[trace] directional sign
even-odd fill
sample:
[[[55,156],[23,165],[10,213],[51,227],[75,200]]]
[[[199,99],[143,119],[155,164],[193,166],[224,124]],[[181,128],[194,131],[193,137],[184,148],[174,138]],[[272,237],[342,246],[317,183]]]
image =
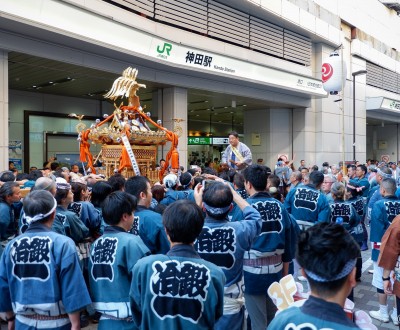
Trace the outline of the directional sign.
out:
[[[229,138],[213,138],[213,144],[216,145],[225,144],[229,144]]]
[[[188,145],[211,145],[212,143],[212,138],[208,137],[201,137],[189,136],[188,139]]]

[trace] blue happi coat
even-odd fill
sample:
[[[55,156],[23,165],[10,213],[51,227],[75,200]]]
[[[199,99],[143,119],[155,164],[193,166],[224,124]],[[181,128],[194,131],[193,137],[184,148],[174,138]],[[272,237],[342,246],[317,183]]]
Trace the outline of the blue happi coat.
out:
[[[262,221],[259,212],[250,206],[246,206],[243,211],[243,221],[230,222],[227,220],[217,220],[208,215],[206,216],[204,226],[202,231],[195,243],[195,249],[202,258],[218,266],[223,270],[226,277],[225,294],[229,294],[230,297],[236,298],[241,295],[242,288],[240,283],[243,276],[243,261],[244,253],[249,250],[255,239],[261,232]]]
[[[386,230],[390,225],[395,217],[400,213],[400,201],[394,196],[385,196],[374,204],[371,214],[370,235],[370,239],[372,247],[371,259],[374,261],[377,261],[379,256],[379,249],[382,238]]]
[[[47,329],[67,329],[71,327],[68,316],[53,321],[38,321],[23,316],[29,314],[40,314],[48,316],[57,316],[74,312],[83,308],[91,302],[79,264],[74,242],[69,238],[51,231],[51,229],[40,223],[32,223],[25,233],[10,241],[5,250],[0,261],[0,312],[13,310],[17,317],[16,329],[26,329],[30,326],[37,329],[44,329],[44,322]]]
[[[90,202],[84,201],[79,202],[74,202],[69,205],[68,209],[76,214],[89,230],[91,236],[98,236],[100,232],[101,228],[101,224],[102,217],[98,210]]]
[[[225,329],[229,326],[230,330],[241,329],[244,321],[244,311],[243,307],[236,299],[243,297],[243,260],[245,252],[249,250],[256,237],[260,234],[262,223],[260,215],[254,208],[248,206],[243,209],[244,221],[229,222],[228,219],[218,220],[208,215],[205,220],[204,226],[202,231],[195,243],[195,248],[201,257],[206,260],[211,262],[222,269],[226,278],[225,289],[224,287],[225,297],[233,299],[230,305],[225,307],[223,316],[216,324],[215,329]]]
[[[125,231],[123,228],[115,226],[107,226],[103,236],[99,238],[92,244],[89,261],[89,273],[90,289],[93,301],[93,307],[99,312],[103,314],[99,324],[99,329],[134,329],[132,320],[117,320],[108,318],[109,315],[114,318],[125,319],[132,318],[132,314],[129,301],[129,292],[132,280],[132,274],[133,268],[137,261],[144,256],[150,254],[149,250],[140,238]]]
[[[5,240],[10,236],[14,234],[15,227],[14,220],[15,222],[14,210],[13,205],[10,205],[5,202],[0,202],[0,240]]]
[[[246,293],[251,294],[266,294],[268,288],[271,283],[280,279],[282,275],[283,262],[290,262],[294,257],[295,245],[296,243],[292,235],[292,224],[288,213],[280,202],[272,197],[266,192],[259,192],[247,198],[247,202],[260,213],[262,220],[262,226],[260,234],[253,243],[249,251],[244,254],[244,280]],[[267,257],[276,257],[276,264],[258,266],[256,265],[249,265],[249,263],[258,263],[257,259],[262,260]]]
[[[349,183],[351,185],[356,184],[361,187],[362,187],[362,197],[367,198],[369,194],[370,186],[370,184],[366,176],[362,178],[355,178],[350,180]]]
[[[79,218],[74,212],[65,209],[60,206],[57,206],[56,211],[56,217],[55,222],[60,226],[61,222],[64,227],[66,235],[74,240],[75,244],[76,243],[82,242],[84,239],[89,237],[89,230],[83,222]]]
[[[330,212],[329,204],[325,195],[314,187],[315,186],[310,184],[308,185],[304,185],[298,186],[294,189],[289,191],[284,203],[286,210],[297,220],[305,221],[314,224],[318,222],[329,222]]]
[[[216,320],[222,316],[223,308],[225,276],[221,269],[213,264],[200,258],[192,246],[180,244],[171,248],[167,255],[154,255],[143,258],[136,263],[133,272],[133,279],[130,293],[131,307],[135,323],[143,330],[164,329],[204,330],[213,329]]]
[[[294,329],[315,330],[329,329],[342,330],[359,329],[359,327],[348,318],[341,306],[335,303],[328,302],[319,298],[312,296],[311,295],[302,307],[291,307],[279,313],[272,321],[268,327],[268,330],[281,330],[285,329],[290,330]]]
[[[163,254],[167,253],[170,247],[168,239],[165,232],[164,227],[162,223],[162,218],[160,214],[153,211],[143,206],[138,205],[137,209],[134,216],[134,223],[130,233],[140,236],[143,241],[150,250],[152,254],[162,253]]]
[[[185,199],[193,201],[195,201],[194,196],[194,190],[192,189],[188,189],[179,191],[171,189],[168,189],[168,190],[165,194],[164,198],[160,201],[160,204],[167,205],[169,205],[178,200]]]
[[[330,222],[338,222],[340,221],[343,226],[353,237],[359,243],[363,241],[363,229],[361,223],[360,224],[361,219],[359,215],[354,207],[350,201],[336,201],[332,204],[330,204],[331,209],[331,213]]]

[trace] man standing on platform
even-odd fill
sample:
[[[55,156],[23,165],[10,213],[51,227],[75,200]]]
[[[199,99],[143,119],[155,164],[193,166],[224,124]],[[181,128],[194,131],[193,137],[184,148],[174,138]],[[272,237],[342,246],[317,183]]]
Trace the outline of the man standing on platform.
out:
[[[241,170],[252,164],[252,154],[249,148],[243,143],[239,141],[239,137],[237,132],[233,131],[229,133],[229,145],[223,153],[221,163],[226,164],[231,168],[237,170]]]

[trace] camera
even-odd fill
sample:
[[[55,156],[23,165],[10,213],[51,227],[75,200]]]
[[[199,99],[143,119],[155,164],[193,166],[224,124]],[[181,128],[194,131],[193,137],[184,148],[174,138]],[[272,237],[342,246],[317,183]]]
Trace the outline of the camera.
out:
[[[216,182],[213,180],[203,180],[202,183],[202,187],[203,185],[204,189],[206,189],[210,187],[210,185],[214,184]]]

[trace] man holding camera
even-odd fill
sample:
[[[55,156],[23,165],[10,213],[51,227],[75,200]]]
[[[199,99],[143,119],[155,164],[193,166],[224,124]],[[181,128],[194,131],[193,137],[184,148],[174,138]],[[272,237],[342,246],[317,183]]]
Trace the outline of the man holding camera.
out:
[[[205,222],[201,233],[195,243],[195,248],[202,258],[216,265],[222,269],[226,277],[226,283],[224,287],[224,312],[222,316],[215,325],[214,329],[219,330],[229,329],[232,330],[241,330],[244,323],[243,280],[243,260],[245,252],[250,249],[252,243],[259,234],[261,230],[261,218],[259,212],[253,208],[228,184],[210,180],[205,180],[203,183],[204,188],[197,185],[195,193],[196,203],[204,209],[206,213]],[[229,222],[228,218],[228,214],[232,208],[233,200],[243,212],[243,221]]]

